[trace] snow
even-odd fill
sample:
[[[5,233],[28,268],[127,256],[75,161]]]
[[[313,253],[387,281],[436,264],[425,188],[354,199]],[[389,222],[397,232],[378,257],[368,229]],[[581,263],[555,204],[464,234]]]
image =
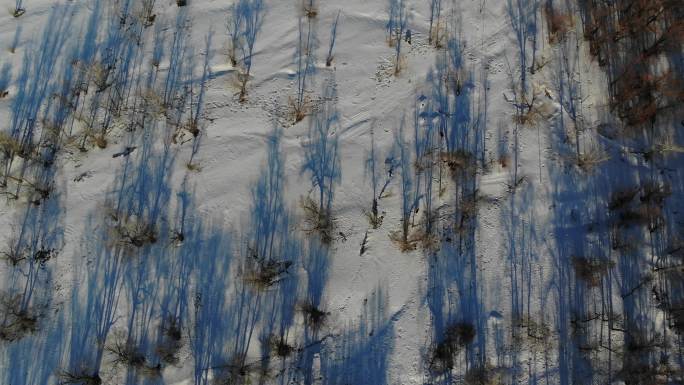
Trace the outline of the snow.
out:
[[[538,92],[532,124],[516,123],[519,48],[505,1],[444,1],[443,19],[451,19],[453,36],[460,42],[463,67],[470,74],[458,112],[470,111],[464,124],[483,135],[472,178],[456,183],[448,167],[434,170],[432,208],[440,208],[439,235],[449,227],[455,241],[439,241],[440,251],[418,247],[404,252],[390,235],[402,229],[402,186],[398,167],[378,202],[382,223],[374,229],[366,218],[374,196],[367,163],[373,129],[379,188],[387,181],[386,157],[398,162],[398,129],[404,117],[407,149],[414,154],[414,109],[421,94],[437,108],[429,78],[444,50],[428,45],[430,1],[407,1],[412,44],[402,43],[402,72],[394,74],[394,48],[387,45],[387,0],[321,1],[315,19],[301,18],[317,32],[314,73],[306,87],[308,115],[294,123],[291,106],[297,91],[298,0],[267,0],[263,24],[256,41],[245,101],[239,101],[238,66],[229,64],[226,23],[232,1],[192,0],[184,8],[169,0],[156,0],[154,25],[141,29],[143,38],[127,75],[134,84],[120,116],[114,116],[105,149],[88,142],[84,151],[78,148],[96,89],[94,83],[79,102],[72,134],[66,133],[55,163],[52,195],[38,206],[25,182],[18,197],[0,201],[0,252],[7,253],[22,235],[57,251],[42,267],[18,267],[5,260],[0,267],[3,302],[22,291],[31,270],[39,280],[29,307],[42,309],[36,329],[13,341],[0,341],[0,384],[58,384],[66,373],[97,371],[104,384],[198,384],[220,375],[243,348],[250,383],[385,384],[464,383],[479,366],[504,383],[581,383],[592,360],[594,384],[609,378],[617,383],[623,356],[598,349],[584,355],[579,346],[594,343],[598,334],[610,334],[616,351],[622,349],[625,336],[605,325],[593,326],[585,342],[572,337],[577,308],[592,315],[607,301],[621,315],[623,296],[642,275],[653,274],[653,252],[643,245],[636,272],[618,262],[597,289],[574,278],[570,261],[580,251],[621,259],[610,247],[608,201],[613,190],[642,183],[650,172],[672,187],[664,209],[672,234],[682,218],[681,150],[665,156],[658,171],[638,154],[623,154],[629,143],[605,138],[599,128],[617,121],[607,110],[606,75],[592,58],[577,21],[566,45],[550,45],[540,11],[536,60],[549,61],[527,79]],[[0,13],[0,69],[8,64],[11,76],[7,97],[0,99],[0,132],[10,132],[26,56],[35,65],[45,31],[64,41],[50,72],[28,71],[28,81],[55,85],[41,101],[41,112],[56,101],[60,77],[69,68],[79,71],[69,58],[87,45],[88,22],[100,3],[103,11],[97,23],[96,61],[106,52],[107,21],[125,0],[26,0],[24,16]],[[304,197],[318,198],[318,190],[304,166],[313,120],[328,107],[338,113],[328,137],[337,139],[340,179],[334,183],[332,242],[322,245],[317,231],[308,231]],[[153,71],[159,94],[175,69],[170,52],[178,19],[189,25],[179,89],[193,87],[192,101],[179,109],[184,122],[197,103],[205,57],[209,58],[198,138],[183,130],[179,140],[172,142],[174,112],[151,112],[145,129],[127,129],[141,109],[146,76]],[[585,130],[579,135],[584,149],[600,148],[606,156],[591,173],[573,166],[575,129],[557,88],[562,49],[574,50]],[[276,257],[293,263],[277,282],[264,289],[250,287],[251,254],[267,233],[277,245]],[[475,339],[455,355],[454,369],[436,376],[429,368],[435,346],[454,322],[473,323]],[[650,303],[633,322],[647,324],[653,334],[668,339],[658,351],[671,353],[671,366],[681,371],[682,357],[665,312],[655,306],[647,282],[636,300]],[[165,338],[160,325],[173,305],[181,308],[181,345],[174,362],[160,362],[157,344]],[[282,195],[267,195],[284,207],[271,211],[256,200],[258,180],[274,181],[280,167],[283,179]],[[117,361],[113,347],[124,338],[138,343],[146,362],[138,367]],[[263,353],[269,342],[260,338],[268,324],[296,350],[284,359]],[[121,244],[122,231],[131,235],[150,218],[155,219],[156,239],[140,247]],[[300,308],[314,291],[327,315],[320,329],[312,330]],[[446,225],[473,198],[472,232]],[[332,67],[325,66],[330,26],[341,10]],[[114,297],[110,325],[95,314],[108,293]],[[150,58],[162,31],[165,56],[155,71]],[[238,329],[258,313],[246,347]],[[271,216],[272,234],[256,225],[259,214]],[[267,146],[279,136],[279,161]],[[422,202],[412,231],[419,231],[424,213]],[[164,108],[151,96],[144,101],[151,110]],[[15,52],[7,50],[19,28],[21,32]],[[647,230],[628,233],[641,240],[652,236]],[[186,227],[183,240],[171,239],[181,225]],[[325,100],[327,85],[336,89],[334,100]],[[106,329],[106,341],[99,341],[95,329]],[[101,105],[94,128],[106,119]],[[674,134],[672,149],[680,143],[681,127]],[[129,1],[134,15],[143,1]],[[141,374],[159,364],[157,375]],[[19,173],[18,160],[10,173]]]

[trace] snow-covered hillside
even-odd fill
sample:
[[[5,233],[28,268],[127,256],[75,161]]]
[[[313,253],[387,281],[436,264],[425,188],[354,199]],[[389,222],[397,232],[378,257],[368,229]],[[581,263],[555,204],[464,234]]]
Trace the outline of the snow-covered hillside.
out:
[[[681,384],[684,379],[681,333],[684,329],[684,6],[676,0],[342,0],[2,0],[0,26],[0,384],[338,384]]]

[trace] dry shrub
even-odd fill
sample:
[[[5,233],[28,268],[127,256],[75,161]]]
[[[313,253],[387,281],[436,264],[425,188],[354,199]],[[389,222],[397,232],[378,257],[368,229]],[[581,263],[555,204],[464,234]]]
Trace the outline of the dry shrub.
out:
[[[682,268],[682,260],[684,256],[684,246],[680,245],[682,244],[668,247],[667,253],[669,261],[656,268],[658,279],[658,284],[653,288],[652,292],[658,308],[664,310],[667,315],[668,326],[676,333],[681,336],[684,332],[684,299],[681,294],[682,287],[681,284],[684,280],[684,268]]]
[[[35,309],[22,307],[20,295],[12,296],[4,293],[0,298],[0,302],[2,319],[0,325],[0,340],[11,342],[19,340],[26,336],[35,332],[38,330],[38,325],[41,314]]]
[[[265,290],[280,282],[288,272],[288,271],[293,262],[289,261],[267,260],[262,260],[254,262],[248,264],[245,280],[251,285],[258,290]]]
[[[158,379],[162,377],[162,367],[160,363],[159,363],[155,366],[148,366],[146,365],[141,367],[137,369],[137,373],[143,377],[152,378]]]
[[[304,15],[305,16],[310,19],[316,18],[319,12],[317,2],[316,0],[302,0],[302,11]]]
[[[112,246],[121,245],[128,247],[141,248],[156,243],[158,239],[156,223],[148,223],[145,219],[135,215],[125,215],[121,214],[107,203],[103,207],[105,214],[105,221],[109,226],[107,239]]]
[[[22,148],[20,143],[5,132],[0,130],[0,151],[4,154],[10,154],[17,153],[21,152]]]
[[[684,87],[679,80],[679,75],[670,74],[671,70],[664,70],[659,63],[664,56],[680,53],[684,37],[684,22],[681,17],[681,1],[673,0],[637,0],[621,2],[597,2],[592,6],[586,8],[585,38],[589,40],[591,54],[598,58],[600,65],[604,66],[611,62],[609,68],[611,83],[611,109],[630,127],[637,128],[636,133],[654,122],[663,111],[681,103],[684,92]]]
[[[324,244],[330,244],[333,240],[334,222],[330,210],[322,209],[320,207],[314,200],[309,197],[306,197],[301,199],[301,206],[304,211],[304,231],[308,233],[318,233],[321,239]]]
[[[606,161],[610,159],[609,155],[601,150],[593,148],[588,150],[581,154],[577,160],[577,166],[583,171],[588,173],[593,171],[597,166]]]
[[[375,229],[379,228],[382,224],[385,215],[379,215],[378,209],[377,198],[374,198],[373,201],[371,211],[364,211],[364,214],[372,228]]]
[[[627,208],[619,213],[617,220],[617,225],[624,228],[629,227],[635,225],[645,225],[649,223],[649,216],[647,212],[642,208]]]
[[[129,221],[116,227],[115,228],[115,233],[120,242],[139,248],[156,243],[157,239],[156,229],[154,225],[136,221]]]
[[[114,68],[112,65],[105,65],[99,62],[93,64],[90,68],[90,72],[91,78],[93,82],[96,87],[96,92],[103,92],[113,84],[109,82],[109,76],[111,72]]]
[[[475,327],[471,324],[466,322],[457,322],[447,327],[444,334],[442,341],[436,344],[432,349],[430,361],[430,368],[433,372],[442,373],[453,369],[457,355],[462,349],[473,341],[476,335]]]
[[[661,339],[658,335],[651,336],[647,331],[633,328],[628,328],[627,333],[630,337],[623,347],[623,359],[624,365],[618,374],[618,378],[628,381],[629,384],[646,384],[650,385],[665,384],[669,383],[667,379],[671,373],[666,362],[661,360],[659,363],[646,363],[643,358],[654,354],[659,350],[665,347]]]
[[[394,76],[398,76],[408,64],[407,58],[406,58],[405,54],[401,53],[397,59],[396,55],[393,57],[394,61],[393,74]]]
[[[647,226],[649,231],[652,232],[658,229],[663,225],[664,217],[662,208],[654,205],[643,205],[635,208],[627,208],[619,213],[616,223],[619,228],[625,228],[633,226]]]
[[[105,149],[109,143],[104,135],[98,134],[100,135],[94,135],[92,138],[93,143],[99,148],[101,149]]]
[[[432,167],[435,163],[433,156],[433,151],[428,151],[414,161],[414,166],[418,174],[422,173],[423,171]]]
[[[384,219],[384,215],[379,215],[377,211],[364,211],[364,214],[372,228],[375,229],[379,228],[382,224]]]
[[[652,205],[663,206],[665,199],[671,195],[671,189],[669,185],[662,185],[652,182],[647,182],[642,187],[642,193],[640,197],[641,202],[647,205]]]
[[[235,72],[236,79],[239,89],[239,102],[244,104],[247,100],[247,84],[249,80],[249,75],[241,69]]]
[[[99,374],[86,374],[86,372],[73,373],[66,371],[61,371],[58,375],[60,385],[100,385],[103,383],[101,378],[100,378]]]
[[[574,256],[572,259],[572,263],[576,278],[583,281],[591,287],[595,287],[599,285],[602,279],[614,265],[614,262],[608,259],[598,258],[588,258],[580,256]]]
[[[179,363],[179,354],[182,347],[182,335],[180,327],[174,319],[167,322],[168,326],[162,326],[162,340],[155,350],[156,354],[160,357],[161,362],[171,365],[175,365]]]
[[[611,195],[608,207],[611,211],[613,211],[624,208],[630,204],[636,196],[639,191],[639,187],[633,187],[614,191]]]
[[[444,42],[447,37],[447,33],[446,24],[441,17],[435,20],[432,31],[431,36],[429,36],[429,43],[434,45],[435,48],[440,49],[444,47]]]
[[[200,163],[198,162],[187,162],[186,165],[187,170],[193,172],[200,172],[202,171],[202,167]]]
[[[15,18],[21,17],[24,13],[25,15],[26,10],[25,8],[17,7],[12,12],[12,16]]]
[[[554,44],[564,40],[568,32],[570,31],[574,24],[573,18],[571,12],[563,13],[555,10],[551,4],[549,2],[544,8],[544,14],[548,27],[548,39],[551,44]]]
[[[507,154],[502,154],[498,157],[497,162],[501,168],[505,168],[509,167],[510,163],[510,156]]]
[[[655,364],[647,364],[634,360],[637,362],[630,362],[624,365],[618,373],[618,378],[624,380],[627,384],[650,385],[662,385],[673,384],[668,379],[670,376],[669,371],[663,366]]]
[[[200,133],[197,122],[193,120],[189,120],[186,124],[182,124],[177,126],[172,137],[172,143],[176,144],[180,143],[181,144],[185,143],[198,137]]]
[[[20,247],[20,245],[15,239],[11,239],[9,242],[10,245],[8,251],[3,251],[1,255],[4,260],[8,262],[14,267],[18,265],[22,262],[28,260],[30,252],[25,248]]]
[[[544,344],[548,341],[552,334],[551,330],[547,324],[543,322],[537,322],[531,316],[523,315],[515,318],[512,321],[512,325],[517,328],[526,329],[526,334],[532,344]],[[514,330],[514,338],[521,343],[523,335]]]
[[[504,384],[503,376],[501,371],[495,368],[485,367],[480,366],[478,367],[472,368],[467,371],[465,377],[465,385],[495,385]]]
[[[312,109],[312,102],[308,96],[304,96],[303,101],[300,103],[296,100],[290,96],[288,103],[289,107],[289,119],[295,124],[303,120],[306,116],[310,114]]]
[[[310,302],[306,302],[302,304],[301,303],[300,308],[304,316],[304,319],[307,326],[315,330],[318,330],[324,325],[329,314]]]
[[[398,245],[399,249],[403,252],[407,252],[415,250],[417,245],[421,239],[421,234],[411,233],[405,235],[402,230],[398,230],[390,232],[389,237],[394,243]]]
[[[439,250],[441,244],[441,240],[439,236],[433,232],[428,232],[425,230],[414,230],[416,231],[411,231],[406,239],[404,239],[402,231],[395,231],[390,233],[390,239],[396,244],[402,252],[409,252],[415,250],[419,244],[428,255]],[[426,228],[425,223],[423,223],[422,228]],[[425,222],[429,219],[426,219],[422,222]]]
[[[608,206],[611,211],[619,211],[615,221],[617,228],[625,228],[635,225],[639,226],[643,225],[647,225],[650,231],[654,231],[662,226],[664,222],[664,218],[662,210],[665,199],[669,196],[671,192],[669,186],[648,182],[638,188],[631,188],[617,191],[612,194],[611,199]],[[613,248],[617,249],[619,245],[628,244],[628,241],[620,240],[617,244],[614,239]],[[639,205],[632,204],[640,190]]]
[[[618,226],[613,225],[610,233],[611,249],[619,252],[623,255],[634,255],[638,250],[638,245],[634,242],[627,238]]]
[[[684,304],[680,304],[680,306],[676,308],[669,309],[669,323],[671,328],[674,329],[677,334],[682,335],[684,332]]]
[[[268,343],[272,353],[281,358],[286,358],[290,356],[296,349],[295,347],[288,344],[284,337],[280,337],[272,334],[268,338]]]
[[[419,241],[423,250],[427,253],[430,254],[437,252],[441,246],[441,241],[440,237],[436,234],[432,233],[423,232],[423,234]]]
[[[213,379],[211,383],[213,385],[228,385],[247,384],[251,384],[251,374],[252,368],[249,364],[245,362],[245,359],[238,356],[235,356],[226,364],[218,368],[213,369]]]
[[[539,95],[543,92],[549,92],[544,85],[534,84],[531,96],[521,90],[518,93],[520,99],[516,101],[516,105],[519,107],[513,121],[526,126],[533,126],[552,117],[555,112],[555,107],[550,103],[549,103],[547,98],[540,98]]]
[[[106,350],[114,356],[114,363],[136,368],[142,368],[146,362],[146,357],[142,351],[130,341],[126,341],[125,334],[120,334],[114,343],[107,346]]]
[[[472,153],[462,150],[456,150],[458,151],[447,152],[443,152],[440,154],[440,158],[443,164],[449,169],[452,174],[452,176],[464,174],[468,176],[473,176],[477,170],[477,161],[475,157]]]

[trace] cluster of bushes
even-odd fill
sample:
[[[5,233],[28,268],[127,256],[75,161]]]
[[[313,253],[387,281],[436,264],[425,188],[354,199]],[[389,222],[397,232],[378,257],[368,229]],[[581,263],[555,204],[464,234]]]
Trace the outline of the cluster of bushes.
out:
[[[584,23],[584,37],[589,43],[591,53],[608,74],[609,82],[611,110],[631,128],[650,128],[659,117],[669,116],[684,99],[684,85],[677,71],[679,66],[673,58],[680,53],[684,38],[684,24],[681,17],[684,11],[680,2],[669,0],[646,1],[640,0],[631,0],[618,3],[600,0],[594,0],[582,4],[581,10]]]

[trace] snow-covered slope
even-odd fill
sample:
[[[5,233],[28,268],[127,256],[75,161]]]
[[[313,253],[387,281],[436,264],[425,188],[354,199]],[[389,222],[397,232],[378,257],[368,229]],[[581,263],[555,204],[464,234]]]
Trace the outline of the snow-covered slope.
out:
[[[643,99],[647,91],[627,92],[615,85],[630,74],[624,52],[599,63],[610,42],[586,33],[602,8],[559,1],[413,0],[188,0],[184,7],[171,0],[5,0],[0,18],[0,257],[0,384],[430,384],[435,383],[500,384],[680,383],[682,379],[682,206],[682,39],[674,37],[681,25],[677,2],[657,1],[661,13],[638,2],[642,14],[655,15],[641,58],[653,55],[655,64],[638,65],[640,84],[654,84],[655,105],[629,104],[633,110],[658,112],[647,122],[622,112],[618,97]]]

